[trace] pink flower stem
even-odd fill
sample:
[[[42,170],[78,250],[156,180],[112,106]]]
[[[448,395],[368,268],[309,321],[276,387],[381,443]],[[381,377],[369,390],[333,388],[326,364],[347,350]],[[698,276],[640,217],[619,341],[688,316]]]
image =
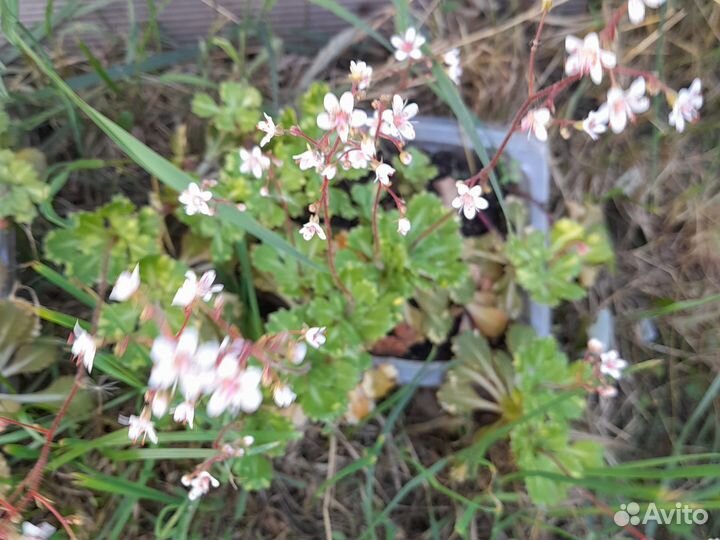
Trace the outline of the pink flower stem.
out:
[[[547,9],[543,9],[534,39],[533,39],[530,52],[528,72],[528,96],[530,96],[534,93],[535,73],[535,62],[536,52],[539,47],[541,34],[543,30],[547,14],[549,10]]]
[[[612,74],[626,75],[634,77],[641,77],[651,82],[651,84],[656,86],[661,89],[666,93],[674,94],[674,90],[658,78],[657,76],[650,72],[642,70],[621,66],[618,66],[609,71]]]
[[[33,497],[35,501],[48,509],[57,519],[67,534],[70,540],[78,540],[71,528],[67,521],[59,512],[48,499],[36,492],[33,492]]]
[[[383,188],[383,184],[379,181],[372,209],[372,223],[373,241],[374,255],[376,262],[380,261],[380,241],[378,228],[377,215],[378,208]]]

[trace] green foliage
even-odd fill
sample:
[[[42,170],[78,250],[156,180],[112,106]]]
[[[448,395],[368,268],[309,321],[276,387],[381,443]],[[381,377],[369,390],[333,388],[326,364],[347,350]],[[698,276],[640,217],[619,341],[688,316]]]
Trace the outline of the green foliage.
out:
[[[413,159],[409,165],[404,165],[400,160],[398,156],[393,156],[392,160],[392,164],[396,171],[395,177],[399,192],[405,196],[415,192],[425,191],[426,185],[432,180],[436,179],[438,175],[438,170],[436,166],[432,164],[429,156],[417,148],[411,147],[407,151]]]
[[[28,159],[33,154],[16,152],[6,149],[0,149],[0,219],[11,218],[20,223],[29,224],[37,214],[36,206],[44,201],[48,195],[48,187],[40,178],[32,160]]]
[[[109,203],[92,212],[81,211],[70,215],[68,228],[51,231],[46,237],[45,252],[47,258],[64,269],[67,274],[88,285],[96,284],[100,280],[103,263],[107,259],[109,282],[114,281],[121,272],[129,269],[146,256],[161,254],[160,236],[162,229],[161,219],[156,211],[148,207],[138,210],[128,199],[118,196]]]
[[[528,291],[533,299],[539,303],[555,306],[564,300],[577,300],[583,298],[586,293],[583,283],[576,283],[584,269],[609,263],[613,260],[613,252],[603,226],[599,224],[585,226],[569,219],[561,219],[556,222],[551,231],[549,244],[541,231],[532,231],[519,235],[513,235],[508,238],[505,248],[505,254],[515,270],[517,282]]]
[[[219,132],[234,135],[238,135],[251,132],[261,117],[260,109],[262,102],[262,97],[258,90],[246,83],[230,82],[225,82],[220,85],[220,103],[217,103],[208,93],[199,93],[194,96],[192,103],[192,112],[201,118],[208,119],[213,127]]]

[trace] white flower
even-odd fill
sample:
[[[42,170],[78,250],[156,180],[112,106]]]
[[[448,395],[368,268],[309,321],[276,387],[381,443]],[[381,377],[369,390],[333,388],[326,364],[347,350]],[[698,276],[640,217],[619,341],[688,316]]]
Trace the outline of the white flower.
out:
[[[569,54],[565,64],[565,71],[568,76],[579,74],[589,74],[592,80],[596,84],[600,84],[603,76],[603,68],[614,68],[616,64],[616,56],[613,52],[601,49],[600,42],[598,34],[593,32],[589,34],[582,40],[574,36],[567,36],[565,42],[566,50]]]
[[[601,353],[600,358],[601,361],[600,366],[600,371],[604,374],[619,380],[622,375],[622,370],[627,367],[627,362],[619,357],[618,351],[612,350],[605,353]]]
[[[649,108],[650,104],[649,100],[645,95],[645,82],[643,78],[637,78],[626,91],[614,86],[609,89],[607,95],[607,103],[610,127],[614,133],[619,133],[623,131],[627,124],[629,118],[631,122],[635,120],[635,114],[645,113]]]
[[[334,129],[343,143],[346,142],[351,128],[361,126],[365,124],[368,115],[363,111],[354,109],[354,98],[351,92],[344,92],[339,101],[333,93],[327,93],[324,98],[324,104],[325,112],[320,113],[317,117],[316,122],[321,129],[329,131]]]
[[[333,164],[329,164],[325,166],[324,166],[320,172],[321,176],[325,177],[329,180],[332,180],[335,176],[337,171],[337,167]]]
[[[149,388],[157,390],[164,390],[173,387],[178,381],[182,373],[188,370],[198,347],[199,335],[195,328],[190,327],[185,329],[177,340],[164,336],[160,336],[155,339],[150,351],[150,356],[153,363],[148,383]]]
[[[599,136],[607,131],[607,126],[609,119],[609,113],[607,105],[603,104],[597,111],[590,111],[587,118],[582,121],[582,129],[590,136],[592,140],[597,140]]]
[[[447,67],[446,71],[449,77],[456,85],[460,84],[461,76],[463,72],[460,62],[460,52],[457,47],[446,52],[443,56],[443,61]]]
[[[326,240],[326,235],[323,229],[319,224],[317,216],[312,216],[309,221],[302,226],[299,232],[302,236],[304,240],[308,241],[312,239],[316,234],[322,240]]]
[[[126,301],[128,299],[136,292],[139,287],[140,283],[139,264],[134,267],[132,272],[123,271],[118,277],[114,286],[109,296],[109,300],[114,300],[120,302]]]
[[[260,142],[260,147],[264,147],[272,138],[278,134],[278,130],[272,118],[265,113],[263,113],[265,120],[262,120],[257,123],[257,129],[264,132],[265,134]]]
[[[202,190],[198,184],[194,182],[190,182],[187,187],[180,195],[178,199],[180,203],[184,205],[186,214],[190,216],[197,214],[201,214],[210,216],[213,215],[213,210],[209,207],[208,203],[212,198],[212,192]]]
[[[373,158],[376,153],[376,147],[374,138],[365,136],[361,142],[361,151],[368,160]]]
[[[375,167],[375,175],[376,173],[375,181],[379,181],[382,185],[386,186],[390,186],[391,182],[390,178],[395,172],[394,168],[388,164],[381,162]]]
[[[368,88],[370,84],[373,72],[373,68],[369,66],[363,61],[350,61],[350,75],[349,77],[352,83],[356,85],[358,90],[364,90]]]
[[[188,307],[195,299],[200,298],[206,302],[211,300],[213,294],[221,292],[224,288],[222,284],[214,284],[216,274],[214,270],[209,270],[203,274],[199,280],[193,271],[188,271],[185,275],[186,279],[173,298],[172,305],[175,306]]]
[[[297,342],[291,346],[290,355],[290,359],[291,363],[297,365],[301,364],[304,360],[306,356],[307,352],[307,344],[304,342]]]
[[[212,417],[218,416],[228,409],[235,414],[239,411],[247,413],[253,413],[259,408],[263,398],[260,388],[262,377],[262,370],[252,365],[241,371],[236,360],[221,368],[218,368],[219,380],[217,388],[210,397],[207,406],[207,414]]]
[[[305,331],[304,336],[307,343],[311,346],[316,349],[320,348],[326,341],[325,331],[326,333],[326,327],[311,327]]]
[[[546,141],[548,137],[547,128],[551,120],[551,114],[548,108],[543,107],[538,109],[530,110],[521,122],[520,129],[527,132],[529,138],[531,131],[539,141]]]
[[[368,166],[368,157],[364,151],[360,149],[350,149],[345,151],[344,157],[342,160],[343,167],[347,170],[348,168],[357,169],[366,169]]]
[[[604,352],[605,346],[600,340],[595,338],[591,338],[587,344],[587,349],[589,353],[596,354],[600,354]]]
[[[699,111],[703,104],[703,97],[701,91],[701,79],[695,78],[689,88],[681,89],[676,97],[672,110],[669,115],[669,124],[677,129],[678,132],[683,132],[685,128],[685,122],[694,122],[698,119]]]
[[[456,185],[458,196],[452,200],[452,207],[462,211],[467,219],[473,219],[478,211],[487,209],[489,205],[488,201],[482,196],[482,189],[479,185],[469,188],[464,182],[458,181]]]
[[[645,7],[656,8],[664,4],[665,0],[628,0],[628,13],[630,21],[634,24],[639,24],[644,20],[645,14]]]
[[[187,487],[191,487],[188,493],[188,499],[193,501],[204,495],[209,491],[210,487],[217,488],[220,484],[218,480],[206,471],[201,471],[193,475],[183,475],[181,479],[182,484]]]
[[[407,103],[397,94],[393,96],[392,109],[384,110],[382,116],[383,124],[383,131],[397,137],[401,137],[406,140],[411,140],[415,138],[415,131],[411,119],[418,114],[418,106],[414,103]]]
[[[153,422],[148,419],[150,418],[145,418],[144,414],[140,416],[131,415],[128,419],[122,416],[118,419],[121,424],[128,425],[128,433],[129,439],[135,443],[138,439],[142,438],[141,444],[142,442],[144,444],[146,438],[149,439],[152,443],[157,444],[158,440]]]
[[[296,395],[289,386],[282,384],[277,384],[273,391],[273,398],[275,402],[278,407],[283,408],[287,407],[294,402],[297,396]]]
[[[306,151],[293,157],[298,163],[300,170],[307,170],[312,168],[319,169],[323,164],[323,156],[318,152],[312,149],[308,146]]]
[[[264,171],[270,168],[270,160],[267,156],[263,155],[260,147],[255,146],[249,151],[244,148],[240,148],[239,153],[241,162],[240,167],[240,172],[244,174],[252,173],[252,175],[259,179],[262,177]]]
[[[78,321],[76,321],[73,331],[73,336],[71,352],[72,356],[83,363],[88,372],[92,371],[93,364],[96,353],[96,343],[92,336],[81,327]]]
[[[407,235],[411,228],[411,223],[408,219],[403,217],[398,220],[398,225],[397,230],[400,235],[405,236]]]
[[[180,423],[186,423],[191,429],[193,428],[194,414],[195,409],[193,403],[187,402],[183,402],[175,408],[173,415],[174,421]]]
[[[422,54],[421,47],[426,41],[424,37],[416,32],[415,28],[412,27],[407,29],[403,36],[395,35],[391,37],[391,43],[396,50],[394,54],[397,61],[403,61],[409,58],[416,60],[420,59],[423,55]]]
[[[21,531],[22,529],[22,535],[21,540],[47,540],[56,532],[56,528],[46,522],[43,522],[38,526],[26,521],[22,523]]]
[[[169,396],[167,392],[161,391],[154,394],[151,404],[151,408],[153,415],[157,418],[161,418],[166,414],[169,403]]]
[[[606,398],[615,397],[617,394],[617,388],[611,385],[605,385],[597,388],[598,396]]]

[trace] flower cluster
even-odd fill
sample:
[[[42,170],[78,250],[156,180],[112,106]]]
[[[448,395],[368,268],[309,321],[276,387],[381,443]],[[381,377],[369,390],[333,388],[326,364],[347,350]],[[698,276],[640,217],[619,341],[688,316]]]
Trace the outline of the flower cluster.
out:
[[[592,365],[594,373],[600,384],[594,389],[601,397],[614,397],[617,393],[617,388],[611,382],[622,379],[623,371],[628,364],[624,359],[620,358],[619,353],[615,350],[606,351],[605,346],[600,340],[593,338],[588,341],[587,347],[587,351],[585,359]]]

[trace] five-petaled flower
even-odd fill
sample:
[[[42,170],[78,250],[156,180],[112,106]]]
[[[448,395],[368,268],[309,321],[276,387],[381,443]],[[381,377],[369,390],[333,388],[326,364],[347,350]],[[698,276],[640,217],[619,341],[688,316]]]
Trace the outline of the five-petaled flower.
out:
[[[258,179],[262,177],[264,171],[269,169],[270,165],[270,158],[262,154],[262,150],[259,146],[255,146],[249,151],[244,148],[240,148],[239,155],[241,161],[240,166],[240,172],[244,174],[250,174],[250,173]]]
[[[375,181],[379,181],[382,185],[386,186],[390,186],[391,182],[390,177],[395,173],[395,169],[391,166],[383,162],[378,162],[375,168]]]
[[[174,296],[172,303],[173,306],[189,307],[195,299],[199,298],[208,303],[212,299],[212,295],[221,292],[224,288],[222,284],[214,284],[216,274],[214,270],[209,270],[202,275],[199,280],[193,271],[187,271],[185,275],[185,280]]]
[[[529,137],[532,132],[539,141],[546,141],[548,137],[547,128],[551,120],[551,114],[549,109],[545,107],[530,110],[522,120],[521,122],[520,129],[527,132]]]
[[[120,302],[126,301],[128,299],[138,290],[140,284],[139,263],[134,268],[132,272],[123,271],[118,277],[114,286],[109,296],[109,299]]]
[[[640,24],[644,19],[646,6],[650,8],[657,8],[664,4],[666,0],[628,0],[628,13],[630,21],[634,24]]]
[[[613,52],[601,49],[599,35],[593,32],[585,36],[584,41],[574,36],[567,36],[565,42],[566,50],[569,55],[565,64],[565,71],[567,75],[572,76],[578,74],[589,74],[592,80],[596,84],[600,84],[603,76],[603,68],[613,69],[616,65],[616,56]]]
[[[207,404],[207,414],[212,417],[218,416],[228,409],[234,414],[241,411],[249,414],[255,412],[262,402],[263,397],[260,388],[262,377],[262,369],[251,365],[243,369],[239,366],[237,358],[231,355],[224,357],[217,369],[218,380],[217,387],[211,396]]]
[[[305,331],[304,336],[307,343],[311,346],[316,349],[320,348],[326,341],[325,331],[326,333],[326,327],[311,327]]]
[[[274,401],[278,407],[283,408],[287,407],[293,403],[297,396],[290,387],[282,383],[278,383],[274,388],[273,393],[273,397]]]
[[[325,111],[318,115],[316,121],[319,128],[329,131],[332,130],[336,131],[342,142],[346,142],[351,128],[359,127],[365,124],[367,116],[364,111],[354,109],[354,98],[351,92],[344,92],[339,100],[333,93],[327,93],[324,98],[324,105]]]
[[[411,223],[409,219],[403,217],[398,220],[398,224],[397,231],[400,235],[405,236],[407,235],[411,228]]]
[[[143,411],[140,416],[132,415],[128,417],[120,416],[119,421],[120,423],[128,426],[128,436],[135,444],[140,438],[143,445],[147,437],[152,443],[157,444],[158,440],[154,425],[149,416],[149,412]]]
[[[470,220],[474,218],[479,211],[487,209],[489,205],[488,201],[482,196],[482,190],[481,186],[477,185],[470,188],[465,182],[459,181],[456,184],[458,196],[454,198],[451,204],[453,208],[458,209],[458,211],[462,211],[465,217]]]
[[[618,352],[616,350],[612,350],[600,354],[600,372],[618,380],[622,377],[622,370],[627,367],[627,363],[624,359],[620,358]]]
[[[270,116],[263,112],[265,120],[262,120],[257,123],[257,129],[265,133],[263,137],[260,142],[260,147],[264,147],[273,137],[277,135],[279,131],[273,120]]]
[[[372,77],[373,71],[372,67],[368,66],[366,62],[362,61],[350,61],[350,74],[349,78],[354,85],[361,91],[366,89],[369,87]]]
[[[649,98],[645,94],[645,80],[642,78],[637,78],[631,85],[628,90],[624,91],[621,88],[614,86],[609,89],[607,93],[607,103],[610,127],[615,134],[619,133],[623,131],[627,124],[628,119],[634,123],[635,115],[646,112],[649,108],[650,104]]]
[[[609,119],[609,113],[607,104],[603,104],[598,110],[589,112],[587,117],[581,123],[583,131],[589,135],[592,140],[597,140],[599,136],[607,131],[607,126]]]
[[[183,475],[181,479],[182,484],[187,487],[191,487],[188,493],[188,499],[193,501],[204,495],[209,491],[210,487],[217,488],[221,483],[207,471],[201,471],[193,474]]]
[[[201,214],[210,216],[214,213],[208,204],[212,197],[212,192],[203,190],[196,182],[190,182],[187,187],[180,195],[178,199],[180,203],[184,205],[186,214],[190,216],[197,214]]]
[[[326,235],[324,230],[319,224],[319,218],[315,215],[313,215],[308,222],[303,225],[299,231],[302,236],[304,240],[309,241],[316,235],[322,240],[326,240]]]
[[[675,98],[672,110],[669,115],[669,124],[675,127],[678,132],[684,132],[686,122],[695,122],[699,115],[699,110],[703,104],[703,97],[701,91],[701,82],[699,78],[695,78],[688,88],[684,88],[680,90]]]
[[[391,43],[396,50],[394,54],[396,60],[403,61],[409,58],[416,60],[420,59],[423,55],[421,49],[426,40],[422,35],[418,34],[414,27],[413,29],[412,27],[407,29],[403,36],[395,35],[391,37]]]
[[[193,403],[187,402],[183,402],[175,408],[173,415],[173,421],[180,423],[186,423],[192,430],[193,426],[195,408]]]
[[[96,353],[96,344],[94,338],[86,331],[81,327],[78,321],[76,321],[71,338],[72,344],[71,353],[74,358],[83,363],[88,372],[92,371],[93,364]]]
[[[411,140],[415,138],[415,130],[411,119],[417,115],[418,111],[418,106],[414,103],[407,103],[397,94],[393,96],[392,105],[392,109],[384,110],[382,115],[383,127],[382,132],[407,140]]]
[[[307,170],[313,168],[319,171],[319,170],[324,164],[322,155],[317,151],[312,149],[308,146],[306,151],[292,157],[297,161],[298,165],[301,170]]]

